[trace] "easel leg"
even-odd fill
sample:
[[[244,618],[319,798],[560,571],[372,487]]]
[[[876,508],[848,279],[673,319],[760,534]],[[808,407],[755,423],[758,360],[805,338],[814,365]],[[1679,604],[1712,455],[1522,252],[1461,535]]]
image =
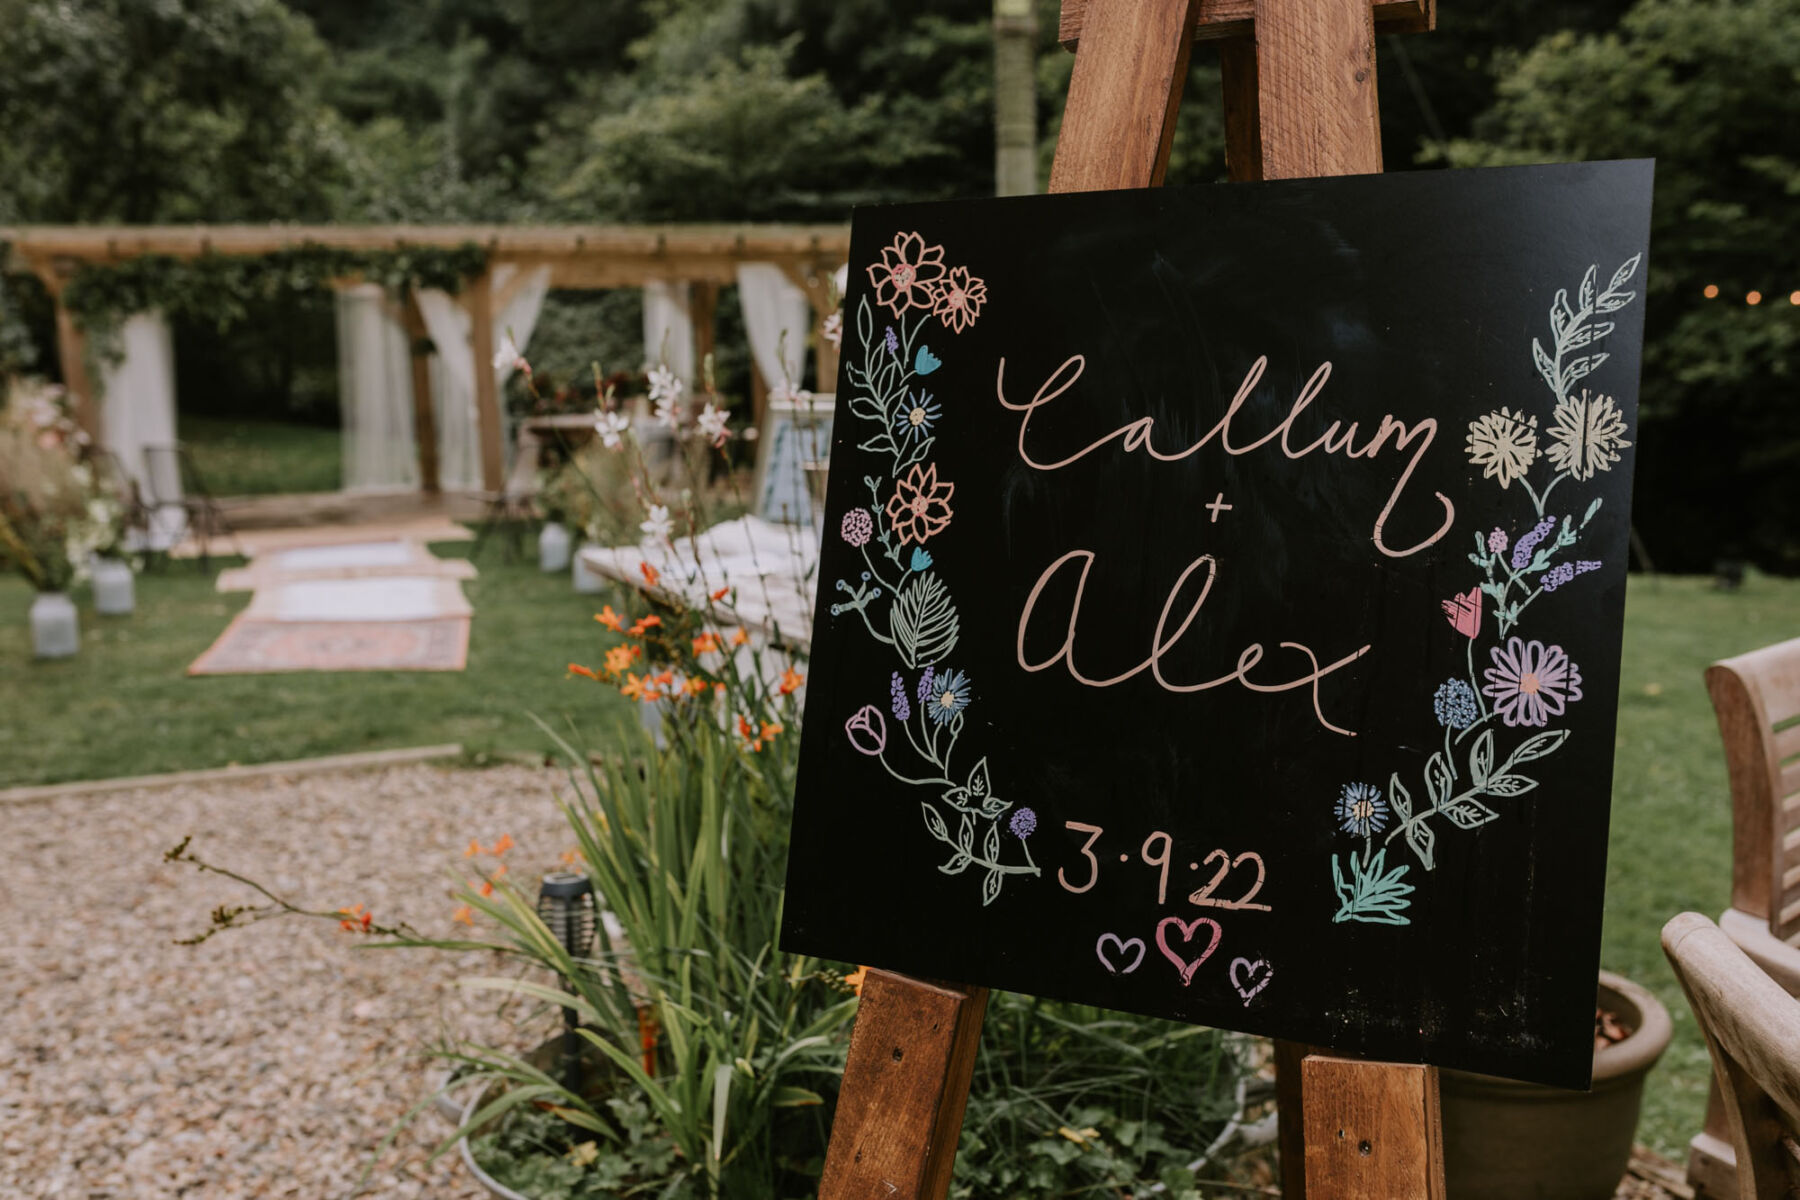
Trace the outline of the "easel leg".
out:
[[[820,1200],[943,1200],[949,1184],[988,996],[987,989],[935,984],[872,969],[865,978],[819,1193]]]
[[[1443,1200],[1445,1193],[1437,1071],[1434,1067],[1373,1063],[1310,1054],[1301,1063],[1301,1083],[1304,1091],[1305,1187],[1311,1195],[1332,1200]]]

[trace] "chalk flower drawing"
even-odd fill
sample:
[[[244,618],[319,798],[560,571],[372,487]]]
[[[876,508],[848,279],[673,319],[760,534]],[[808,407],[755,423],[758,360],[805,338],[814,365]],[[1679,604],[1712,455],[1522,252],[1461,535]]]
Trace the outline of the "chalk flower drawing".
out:
[[[887,502],[886,511],[891,527],[903,546],[909,541],[921,543],[947,528],[953,516],[949,501],[954,491],[954,483],[937,481],[935,464],[923,466],[914,464],[908,477],[896,481],[895,492]]]
[[[910,308],[933,308],[935,285],[944,276],[943,246],[927,246],[919,233],[897,234],[892,245],[883,249],[881,262],[867,267],[868,277],[876,289],[877,303],[888,307],[896,317],[902,317]]]
[[[1512,636],[1504,648],[1496,646],[1489,651],[1494,665],[1484,670],[1484,693],[1495,700],[1495,706],[1505,726],[1545,726],[1550,716],[1562,716],[1568,703],[1582,699],[1580,671],[1559,646],[1547,646],[1536,640],[1527,642]]]
[[[1332,857],[1332,878],[1339,905],[1334,921],[1408,925],[1412,886],[1402,882],[1412,866],[1435,870],[1439,823],[1465,832],[1499,819],[1508,803],[1538,787],[1538,768],[1522,769],[1559,751],[1571,731],[1547,727],[1582,697],[1580,669],[1559,643],[1514,635],[1532,604],[1602,566],[1601,560],[1569,557],[1602,506],[1602,497],[1591,498],[1581,513],[1548,511],[1549,496],[1567,479],[1585,483],[1619,462],[1630,431],[1612,396],[1574,389],[1610,357],[1597,346],[1615,327],[1604,317],[1632,303],[1637,293],[1626,289],[1643,257],[1634,254],[1600,287],[1597,265],[1589,267],[1574,295],[1559,289],[1549,310],[1550,344],[1532,339],[1533,363],[1551,395],[1546,449],[1540,454],[1538,416],[1527,408],[1500,407],[1471,423],[1465,449],[1470,463],[1505,490],[1516,482],[1531,501],[1531,511],[1512,529],[1475,530],[1469,561],[1478,574],[1475,586],[1439,602],[1444,616],[1465,644],[1466,678],[1440,683],[1432,697],[1433,711],[1443,731],[1443,746],[1428,757],[1416,794],[1393,772],[1384,795],[1396,821],[1375,850],[1376,822],[1348,820],[1343,811],[1347,788],[1333,812],[1340,833],[1363,838],[1362,851]],[[1388,869],[1385,850],[1399,838],[1416,861]],[[1513,731],[1535,731],[1504,751],[1496,735]],[[1487,663],[1477,677],[1475,644],[1487,636]],[[1554,472],[1540,487],[1531,476],[1541,460]]]
[[[1624,420],[1610,395],[1591,396],[1586,388],[1580,397],[1567,397],[1558,403],[1548,435],[1552,443],[1545,454],[1554,466],[1577,480],[1584,480],[1620,461],[1619,450],[1632,444],[1622,436],[1627,431]]]
[[[933,311],[953,332],[961,333],[975,321],[986,299],[986,287],[983,280],[971,277],[966,268],[958,267],[950,270],[946,279],[933,285],[931,291]]]
[[[1360,837],[1381,831],[1386,825],[1388,818],[1388,807],[1378,788],[1368,783],[1359,782],[1343,785],[1335,807],[1335,814],[1343,831]]]
[[[1505,407],[1484,415],[1470,424],[1467,439],[1468,454],[1473,464],[1484,468],[1483,477],[1496,478],[1503,489],[1527,471],[1539,452],[1535,415],[1527,418],[1523,412],[1515,414]]]
[[[957,753],[976,694],[969,675],[943,666],[961,639],[960,615],[949,584],[922,543],[950,534],[955,482],[941,478],[931,454],[944,409],[919,381],[946,366],[946,339],[965,332],[978,320],[989,298],[986,283],[962,266],[946,267],[944,249],[914,232],[901,232],[866,271],[874,295],[861,297],[843,347],[848,387],[843,400],[861,439],[854,448],[872,464],[862,480],[868,499],[849,508],[841,518],[840,534],[861,556],[866,570],[834,584],[843,599],[829,607],[833,618],[854,613],[871,639],[890,649],[899,666],[889,675],[888,718],[873,704],[862,705],[845,723],[845,736],[854,750],[877,761],[890,777],[916,790],[926,831],[949,854],[936,868],[945,875],[980,874],[982,904],[992,904],[1012,876],[1041,876],[1026,842],[1039,823],[1036,813],[1005,798],[987,757]],[[891,312],[896,322],[877,329],[877,306]],[[926,327],[934,322],[933,347],[924,343]]]

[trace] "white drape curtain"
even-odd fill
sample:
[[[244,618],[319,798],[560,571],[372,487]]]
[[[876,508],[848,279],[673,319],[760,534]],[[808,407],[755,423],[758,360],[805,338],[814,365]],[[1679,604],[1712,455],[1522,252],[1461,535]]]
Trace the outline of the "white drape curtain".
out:
[[[343,426],[343,487],[352,491],[409,490],[419,486],[418,459],[414,426],[410,348],[408,338],[381,286],[362,284],[339,289],[336,295],[339,395]]]
[[[427,288],[416,293],[421,313],[437,352],[431,365],[434,411],[438,429],[440,485],[446,489],[479,489],[482,485],[479,421],[474,389],[476,368],[493,370],[498,385],[503,386],[515,369],[513,362],[475,364],[471,341],[471,323],[467,310],[446,292]],[[497,352],[509,334],[522,354],[527,348],[549,287],[549,267],[538,267],[520,276],[516,265],[502,264],[494,268],[492,286],[496,297],[506,297],[493,314],[493,342]]]
[[[153,507],[148,541],[151,548],[168,548],[186,533],[179,465],[172,451],[177,442],[173,350],[168,323],[159,311],[135,313],[124,321],[119,331],[119,358],[103,364],[101,372],[101,420],[104,445],[116,457],[123,471],[135,482],[145,503]]]
[[[773,391],[779,390],[785,380],[797,389],[801,385],[812,312],[805,292],[791,281],[777,265],[765,263],[742,263],[737,266],[740,303],[752,355],[765,384]]]
[[[651,281],[643,290],[643,322],[646,363],[652,366],[665,365],[693,388],[697,370],[696,345],[691,306],[691,288],[688,282]]]

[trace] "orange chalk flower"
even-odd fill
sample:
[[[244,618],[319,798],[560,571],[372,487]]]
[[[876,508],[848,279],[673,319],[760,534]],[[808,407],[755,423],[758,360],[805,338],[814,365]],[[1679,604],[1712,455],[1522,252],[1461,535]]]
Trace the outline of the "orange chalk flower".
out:
[[[692,639],[692,651],[696,656],[718,651],[723,646],[719,633],[708,631],[700,634]]]
[[[731,639],[732,646],[741,646],[746,644],[750,641],[748,633],[744,629],[740,627],[734,633]]]
[[[932,285],[929,294],[933,312],[951,331],[960,333],[975,321],[987,297],[985,282],[981,278],[971,276],[966,268],[957,267],[950,270],[947,277]]]
[[[948,527],[953,515],[949,502],[954,492],[954,483],[938,481],[935,463],[927,465],[914,464],[908,476],[896,481],[894,494],[884,507],[891,527],[903,545],[909,542],[921,543]]]
[[[640,561],[640,571],[648,586],[656,587],[660,580],[660,572],[652,565],[646,561]]]
[[[465,904],[457,908],[452,915],[452,920],[472,927],[474,923],[470,906]]]
[[[592,670],[580,664],[574,663],[569,663],[567,668],[570,675],[575,676],[580,676],[592,679],[598,680],[599,676]]]
[[[602,611],[594,615],[594,620],[614,632],[620,632],[623,627],[623,618],[608,604],[603,607]]]
[[[804,682],[804,677],[790,667],[784,670],[777,688],[779,694],[788,695],[798,689]]]

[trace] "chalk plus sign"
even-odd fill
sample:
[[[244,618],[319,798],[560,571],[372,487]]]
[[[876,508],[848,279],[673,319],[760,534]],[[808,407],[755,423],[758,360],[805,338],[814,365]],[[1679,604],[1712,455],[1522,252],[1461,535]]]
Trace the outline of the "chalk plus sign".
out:
[[[1215,524],[1221,511],[1230,511],[1233,506],[1223,503],[1223,495],[1221,491],[1214,501],[1204,506],[1211,511],[1211,522]]]

